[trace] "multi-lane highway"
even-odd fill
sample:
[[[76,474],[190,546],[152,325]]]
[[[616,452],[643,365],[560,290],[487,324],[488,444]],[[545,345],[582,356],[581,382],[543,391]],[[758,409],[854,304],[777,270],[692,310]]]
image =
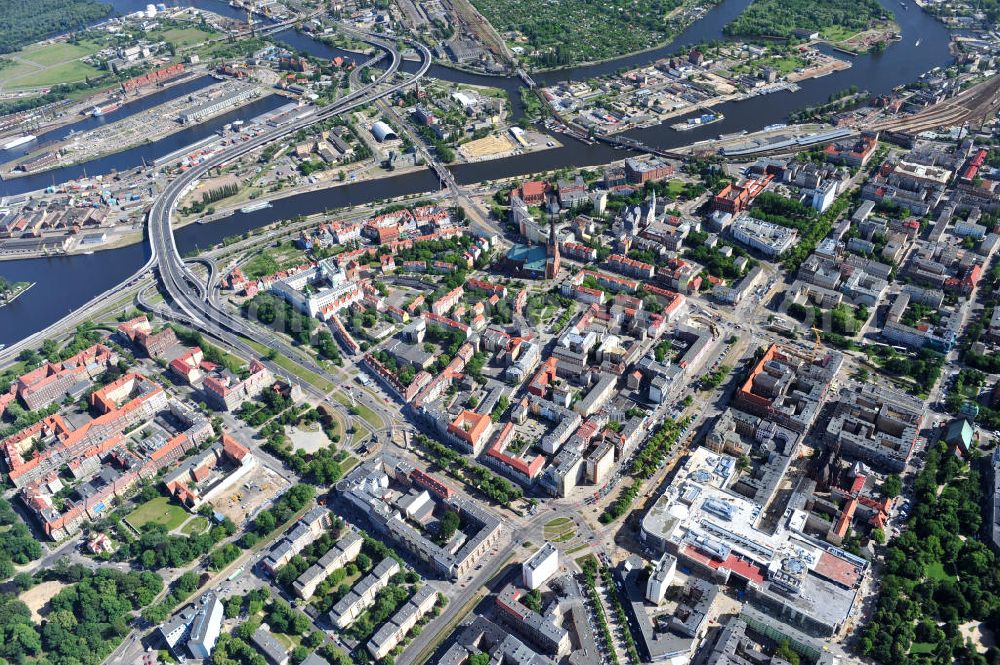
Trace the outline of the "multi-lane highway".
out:
[[[205,332],[225,340],[234,347],[251,355],[255,355],[240,338],[246,338],[275,350],[312,372],[323,373],[322,368],[310,361],[302,359],[283,341],[231,316],[210,295],[210,290],[191,270],[177,251],[171,220],[177,202],[195,182],[211,169],[224,165],[252,151],[284,138],[309,125],[349,111],[400,90],[425,74],[431,63],[431,53],[420,43],[413,43],[421,57],[421,67],[409,78],[401,82],[391,83],[402,61],[400,53],[394,44],[371,35],[356,33],[358,37],[388,53],[391,58],[389,66],[370,84],[348,95],[312,116],[272,130],[221,152],[181,175],[167,186],[150,209],[148,233],[152,251],[151,265],[156,266],[170,304]]]
[[[193,321],[206,325],[212,317],[199,313],[205,307],[189,306],[188,297],[200,294],[203,300],[206,292],[183,262],[178,252],[171,225],[171,217],[177,202],[192,185],[209,171],[273,142],[283,139],[308,126],[373,102],[403,88],[424,76],[432,63],[431,52],[419,42],[409,42],[420,56],[421,65],[407,80],[387,85],[399,70],[403,58],[395,43],[374,35],[343,27],[344,32],[381,50],[391,58],[389,66],[371,83],[349,94],[311,116],[261,134],[241,144],[234,145],[184,173],[167,186],[151,207],[148,218],[151,255],[148,261],[135,273],[98,296],[72,314],[49,327],[0,351],[0,362],[13,359],[20,351],[57,332],[86,320],[97,311],[106,307],[109,300],[139,286],[140,282],[158,267],[165,289],[176,307]],[[208,333],[216,335],[218,330],[206,329]]]

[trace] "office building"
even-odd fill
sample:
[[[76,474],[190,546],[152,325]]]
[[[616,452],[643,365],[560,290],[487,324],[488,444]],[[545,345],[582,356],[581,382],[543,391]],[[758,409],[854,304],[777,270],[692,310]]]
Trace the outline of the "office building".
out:
[[[205,659],[210,657],[220,634],[224,611],[222,603],[213,592],[207,592],[200,597],[193,606],[184,610],[157,628],[157,634],[170,652],[176,657],[184,658],[186,648],[191,657]]]
[[[828,445],[844,455],[860,460],[885,472],[899,473],[903,470],[912,453],[925,417],[925,409],[922,401],[903,392],[869,383],[841,390],[833,414],[825,429],[824,439]]]
[[[524,586],[530,590],[535,590],[542,586],[558,569],[559,565],[558,549],[551,543],[546,543],[527,560],[522,565],[522,578]]]
[[[794,229],[756,219],[747,215],[740,215],[734,219],[729,228],[729,232],[734,240],[771,258],[775,258],[791,248],[798,241],[798,232]]]
[[[655,605],[660,605],[663,601],[676,572],[677,560],[674,556],[668,553],[664,552],[656,563],[650,575],[647,583],[645,597],[647,601]]]

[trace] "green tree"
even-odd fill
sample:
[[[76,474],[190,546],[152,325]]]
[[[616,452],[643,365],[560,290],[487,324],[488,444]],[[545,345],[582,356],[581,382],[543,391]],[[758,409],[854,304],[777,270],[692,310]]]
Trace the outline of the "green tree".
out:
[[[902,482],[899,476],[895,474],[891,474],[886,477],[882,487],[882,492],[884,496],[891,499],[899,496],[902,490]]]
[[[790,644],[786,639],[785,641],[780,642],[776,650],[775,655],[787,661],[792,665],[800,665],[800,655],[792,649]]]

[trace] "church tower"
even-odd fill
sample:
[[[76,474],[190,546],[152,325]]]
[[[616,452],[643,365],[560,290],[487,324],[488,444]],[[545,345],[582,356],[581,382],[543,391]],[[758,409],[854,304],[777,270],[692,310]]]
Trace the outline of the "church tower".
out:
[[[558,274],[560,266],[560,257],[556,227],[556,218],[551,218],[549,228],[549,237],[546,254],[549,258],[546,262],[546,279],[555,279]]]

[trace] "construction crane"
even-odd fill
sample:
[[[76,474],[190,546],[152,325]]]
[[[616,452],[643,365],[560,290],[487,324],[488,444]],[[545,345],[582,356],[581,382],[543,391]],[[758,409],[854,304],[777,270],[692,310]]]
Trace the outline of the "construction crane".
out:
[[[251,37],[256,37],[255,26],[255,21],[253,15],[255,8],[253,2],[247,2],[245,6],[246,11],[248,28],[250,33]]]
[[[813,347],[813,357],[812,359],[814,363],[819,357],[821,346],[821,332],[817,327],[812,327],[811,330],[813,331],[815,340]]]

